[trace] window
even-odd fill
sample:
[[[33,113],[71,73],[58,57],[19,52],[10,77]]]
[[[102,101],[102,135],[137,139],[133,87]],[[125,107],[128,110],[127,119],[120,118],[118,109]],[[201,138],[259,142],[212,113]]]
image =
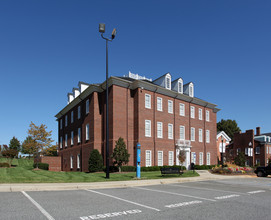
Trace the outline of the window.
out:
[[[193,127],[191,127],[191,141],[195,141],[195,128]]]
[[[68,143],[68,136],[69,135],[65,134],[65,147],[67,147]]]
[[[73,166],[73,156],[70,156],[70,167],[72,170]]]
[[[162,111],[162,98],[158,97],[157,98],[157,109],[158,111]]]
[[[195,118],[195,108],[196,107],[192,106],[190,108],[190,116],[191,118]]]
[[[89,124],[87,124],[86,127],[86,140],[89,140]]]
[[[211,165],[210,160],[210,153],[208,151],[207,156],[207,165]]]
[[[89,112],[89,99],[87,99],[86,102],[86,114],[90,113]]]
[[[161,122],[157,122],[157,138],[163,138],[163,123]]]
[[[74,139],[73,141],[74,135],[73,131],[71,131],[71,132],[71,145],[74,145]]]
[[[189,86],[189,95],[190,97],[194,97],[194,90],[192,82]]]
[[[145,94],[145,108],[151,109],[151,95],[149,94]]]
[[[225,153],[225,150],[226,146],[224,142],[223,141],[223,146],[221,142],[219,145],[219,152],[221,153]]]
[[[180,116],[185,116],[185,105],[182,103],[180,103]]]
[[[74,119],[74,113],[75,112],[71,111],[71,123],[73,123]]]
[[[182,81],[178,81],[178,91],[179,93],[183,93],[183,82]]]
[[[78,106],[78,117],[76,118],[80,119],[81,115],[81,108],[82,107]]]
[[[260,159],[256,159],[256,165],[260,165]]]
[[[266,154],[268,154],[268,147],[266,147]]]
[[[202,110],[203,109],[199,108],[199,113],[198,111],[199,116],[199,120],[202,120]]]
[[[209,112],[210,111],[206,110],[206,121],[210,121]]]
[[[78,154],[77,157],[77,169],[80,169],[80,154]]]
[[[168,156],[169,162],[169,166],[173,166],[174,164],[173,157],[174,159],[174,152],[173,151],[169,151],[169,158]]]
[[[146,150],[146,167],[152,166],[151,165],[151,151],[150,150]]]
[[[248,148],[245,148],[245,155],[248,155]]]
[[[237,156],[241,151],[241,149],[239,148],[237,148]]]
[[[249,166],[249,160],[246,160],[245,162],[245,166]]]
[[[62,119],[60,119],[60,129],[62,129],[62,123],[63,123]]]
[[[185,140],[185,126],[180,126],[180,140]]]
[[[78,128],[78,143],[82,142],[81,141],[81,128]]]
[[[203,152],[200,152],[199,155],[199,165],[203,165]]]
[[[206,143],[210,143],[210,131],[208,130],[206,130]]]
[[[202,129],[199,129],[199,142],[203,142],[202,135]]]
[[[158,151],[158,166],[163,166],[163,151]]]
[[[65,115],[65,127],[67,127],[68,123],[68,117],[69,116]]]
[[[151,121],[149,120],[145,120],[145,136],[147,137],[151,137]]]
[[[60,138],[60,148],[64,147],[63,146],[63,143],[62,136]]]
[[[173,139],[173,124],[168,124],[168,139]]]
[[[193,152],[191,154],[191,163],[197,164],[196,163],[196,154],[197,153]]]
[[[167,89],[171,89],[171,79],[170,75],[167,75],[166,78],[166,87]]]
[[[248,156],[251,156],[252,158],[253,154],[253,148],[248,148]]]
[[[169,100],[168,101],[168,113],[173,113],[173,101]]]
[[[260,147],[256,147],[256,154],[260,154]]]

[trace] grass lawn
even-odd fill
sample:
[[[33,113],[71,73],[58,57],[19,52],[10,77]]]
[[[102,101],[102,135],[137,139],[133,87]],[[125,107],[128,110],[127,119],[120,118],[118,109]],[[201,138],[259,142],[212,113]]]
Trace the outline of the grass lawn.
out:
[[[52,183],[85,182],[94,182],[111,181],[115,181],[134,180],[136,176],[136,172],[118,173],[110,173],[110,179],[105,179],[105,173],[95,173],[73,172],[56,172],[41,170],[33,170],[33,160],[23,159],[14,159],[11,165],[16,165],[15,167],[7,168],[0,168],[0,183]],[[168,175],[162,176],[160,171],[155,171],[151,172],[141,172],[141,179],[156,179],[177,177],[183,178],[186,177],[200,176],[196,172],[190,171],[185,172],[183,175]],[[6,158],[0,158],[0,162],[6,162]]]

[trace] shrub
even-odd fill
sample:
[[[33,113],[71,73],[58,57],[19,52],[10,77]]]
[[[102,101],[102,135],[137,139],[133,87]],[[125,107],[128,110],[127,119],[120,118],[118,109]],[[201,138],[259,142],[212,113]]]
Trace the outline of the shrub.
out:
[[[211,169],[216,166],[214,165],[195,165],[195,170],[206,170]]]
[[[9,163],[7,163],[3,162],[5,163],[0,163],[0,167],[10,167]]]
[[[120,169],[124,172],[136,172],[136,166],[124,166]]]
[[[111,173],[115,172],[119,172],[119,170],[117,166],[109,166],[109,172]],[[106,172],[106,168],[107,167],[103,166],[103,171]]]
[[[39,169],[48,170],[49,168],[49,164],[45,163],[42,163],[38,162],[40,163],[35,163],[34,162],[33,167],[36,168],[38,167]]]
[[[89,159],[89,172],[95,172],[102,171],[103,169],[103,160],[102,156],[98,150],[96,149],[95,149],[91,151]]]

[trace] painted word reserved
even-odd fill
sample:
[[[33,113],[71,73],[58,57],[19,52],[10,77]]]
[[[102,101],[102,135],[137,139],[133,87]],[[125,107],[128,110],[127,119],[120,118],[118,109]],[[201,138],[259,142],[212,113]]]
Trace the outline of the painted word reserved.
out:
[[[109,218],[125,215],[137,214],[142,212],[141,210],[135,209],[136,210],[132,210],[117,212],[102,214],[88,216],[80,217],[81,220],[87,220],[96,219]]]

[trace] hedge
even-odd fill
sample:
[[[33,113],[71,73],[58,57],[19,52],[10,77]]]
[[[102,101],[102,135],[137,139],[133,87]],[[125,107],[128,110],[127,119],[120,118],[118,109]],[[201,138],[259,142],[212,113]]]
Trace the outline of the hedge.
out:
[[[206,170],[211,169],[216,166],[214,165],[195,165],[195,170]]]
[[[165,168],[174,167],[181,168],[181,167],[177,165],[172,166],[168,166],[167,165],[163,166],[155,166],[145,167],[141,167],[141,172],[159,171],[160,171],[161,168]],[[124,172],[136,172],[136,166],[122,166],[121,170]],[[118,172],[118,168],[115,166],[110,166],[109,168],[110,172]],[[186,170],[186,167],[183,166],[182,169],[185,170]],[[106,171],[106,168],[104,168],[104,171]]]
[[[45,163],[38,163],[38,167],[39,169],[48,170],[49,168],[49,164]],[[35,168],[37,168],[37,163],[34,163],[33,166]]]
[[[9,163],[3,162],[5,163],[0,163],[0,167],[5,167],[9,168],[10,167]]]

